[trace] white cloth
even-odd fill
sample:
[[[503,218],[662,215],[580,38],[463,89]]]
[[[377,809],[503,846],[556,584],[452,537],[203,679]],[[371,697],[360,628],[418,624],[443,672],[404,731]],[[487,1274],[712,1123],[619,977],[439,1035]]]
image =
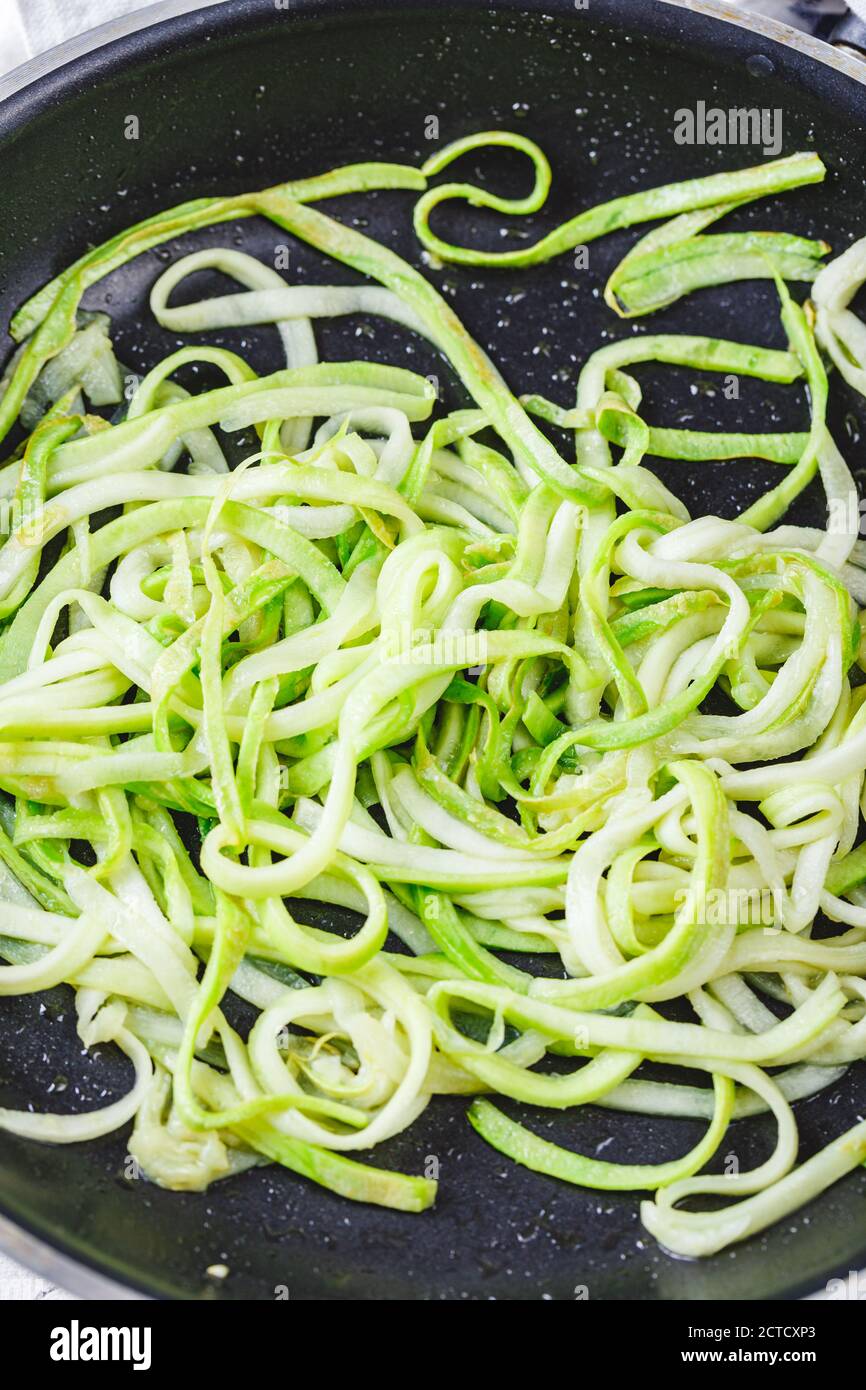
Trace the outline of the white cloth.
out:
[[[66,40],[114,19],[147,7],[154,0],[12,0],[11,9],[17,10],[30,56],[43,52]]]
[[[72,1299],[72,1295],[32,1273],[0,1253],[0,1301],[66,1301]]]
[[[158,20],[163,7],[158,0],[0,0],[0,78],[28,60],[65,42],[115,21],[124,20],[129,16],[140,16],[130,19],[130,28],[143,27]],[[174,10],[193,10],[225,0],[178,0]],[[156,11],[151,19],[146,12],[155,7]]]
[[[17,0],[0,0],[0,76],[16,68],[31,56],[25,33]]]

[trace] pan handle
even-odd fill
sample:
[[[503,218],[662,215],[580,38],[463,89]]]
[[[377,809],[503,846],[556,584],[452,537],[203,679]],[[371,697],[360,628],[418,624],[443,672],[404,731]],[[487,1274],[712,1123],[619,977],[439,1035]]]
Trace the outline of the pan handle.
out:
[[[866,61],[866,21],[851,10],[834,25],[829,37],[830,43],[862,61]]]

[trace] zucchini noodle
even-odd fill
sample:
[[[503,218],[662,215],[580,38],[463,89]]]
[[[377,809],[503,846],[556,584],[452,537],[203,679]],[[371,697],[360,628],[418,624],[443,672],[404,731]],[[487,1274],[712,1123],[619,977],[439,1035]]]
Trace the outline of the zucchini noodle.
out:
[[[18,345],[0,386],[0,437],[13,436],[0,475],[0,996],[72,986],[82,1044],[116,1043],[135,1069],[127,1095],[79,1116],[0,1109],[0,1129],[52,1144],[96,1139],[132,1122],[129,1151],[151,1181],[193,1191],[270,1161],[349,1198],[419,1213],[435,1201],[436,1180],[371,1166],[355,1157],[409,1128],[437,1094],[470,1096],[469,1121],[484,1141],[525,1166],[580,1187],[644,1193],[642,1221],[665,1248],[707,1256],[784,1218],[866,1159],[862,1121],[798,1166],[795,1103],[836,1085],[866,1054],[866,849],[857,838],[866,799],[866,668],[859,616],[866,585],[856,486],[827,425],[826,403],[839,378],[866,397],[866,329],[848,305],[866,277],[866,238],[826,265],[827,243],[777,231],[706,233],[728,211],[824,178],[815,153],[630,194],[582,212],[518,251],[458,247],[432,228],[455,199],[510,217],[542,210],[552,175],[543,151],[523,136],[493,131],[457,140],[421,167],[364,163],[244,196],[202,198],[154,216],[88,252],[17,311],[10,330]],[[415,230],[429,261],[530,267],[614,230],[655,222],[610,275],[605,300],[620,317],[644,315],[709,286],[763,278],[776,288],[785,349],[691,334],[645,333],[587,348],[570,405],[516,394],[426,277],[391,251],[310,205],[340,194],[388,188],[416,193]],[[363,283],[296,285],[246,253],[219,247],[180,256],[151,285],[150,311],[172,335],[258,327],[278,336],[285,365],[263,378],[236,352],[189,343],[153,365],[125,401],[108,318],[81,308],[87,288],[140,253],[186,232],[257,215],[363,277]],[[644,419],[635,368],[644,362],[781,384],[801,403],[801,426],[774,434],[674,429]],[[432,381],[394,365],[319,361],[315,327],[322,318],[377,316],[429,341],[470,397],[469,408],[444,410]],[[768,459],[781,480],[735,519],[696,515],[650,469],[652,456],[684,461]],[[702,1120],[698,1141],[633,1165],[582,1154],[580,1106],[615,1112]],[[527,156],[535,177],[523,198],[434,179],[461,156],[493,145]],[[759,1113],[774,1117],[777,1147],[757,1169],[730,1175],[712,1162],[734,1126]],[[827,528],[785,525],[787,508],[817,475],[828,500]],[[515,1104],[572,1113],[574,1148],[549,1143]],[[230,277],[236,290],[176,305],[175,290],[203,269]],[[175,378],[190,366],[208,365],[225,384],[192,393]],[[254,442],[235,468],[228,438],[252,429]],[[237,1031],[237,998],[257,1011],[248,1033]],[[811,285],[811,302],[793,299],[788,282]]]

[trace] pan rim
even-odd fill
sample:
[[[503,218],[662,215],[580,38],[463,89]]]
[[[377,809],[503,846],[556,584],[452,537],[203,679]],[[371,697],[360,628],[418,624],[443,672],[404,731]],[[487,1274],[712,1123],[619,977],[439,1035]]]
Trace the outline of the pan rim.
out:
[[[0,1252],[64,1291],[84,1300],[111,1301],[148,1301],[150,1296],[131,1285],[113,1279],[95,1266],[73,1256],[30,1230],[17,1219],[13,1220],[4,1211],[0,1211]]]
[[[29,91],[61,70],[113,47],[127,39],[138,38],[167,24],[181,25],[207,12],[254,13],[257,0],[161,0],[122,18],[110,20],[25,61],[0,79],[0,112],[10,100]],[[723,0],[653,0],[654,6],[662,5],[743,30],[775,43],[866,87],[866,56],[862,59],[771,17],[733,9]],[[368,0],[288,0],[287,10],[304,14],[346,12],[371,8]],[[468,9],[515,8],[527,12],[527,0],[450,0],[456,7]],[[381,9],[423,8],[424,0],[376,0]],[[562,0],[548,0],[542,5],[530,0],[528,5],[550,11],[563,10]]]
[[[82,80],[96,81],[119,68],[138,63],[163,50],[169,39],[190,40],[206,28],[211,32],[273,11],[273,0],[163,0],[145,9],[101,25],[25,62],[0,80],[0,141],[25,125],[40,111],[71,93]],[[663,28],[675,22],[677,10],[711,26],[721,22],[794,54],[808,64],[819,64],[844,80],[866,89],[866,62],[839,51],[823,41],[767,17],[733,10],[721,0],[656,0],[648,7],[645,0],[616,0],[617,19],[647,26],[647,15],[664,16]],[[98,1263],[76,1253],[61,1239],[54,1241],[19,1214],[12,1215],[0,1197],[0,1250],[80,1298],[113,1301],[153,1298],[141,1285],[115,1279]],[[407,11],[429,9],[429,0],[290,0],[285,9],[299,17],[348,18],[373,9]],[[575,14],[569,0],[446,0],[454,9],[485,12],[496,9],[524,13]],[[795,1280],[775,1298],[829,1297],[810,1281]],[[834,1266],[826,1275],[826,1282],[847,1271]],[[614,0],[595,0],[611,10]]]

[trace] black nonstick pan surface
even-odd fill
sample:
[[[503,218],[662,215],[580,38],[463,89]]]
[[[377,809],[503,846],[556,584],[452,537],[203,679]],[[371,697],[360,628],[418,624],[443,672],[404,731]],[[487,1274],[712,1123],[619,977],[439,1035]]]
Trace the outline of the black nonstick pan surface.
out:
[[[679,146],[673,139],[674,111],[697,104],[780,108],[786,152],[817,147],[831,170],[827,182],[739,214],[738,223],[825,236],[838,250],[866,231],[866,92],[853,61],[822,62],[787,30],[756,33],[719,17],[723,11],[633,0],[593,0],[585,11],[564,0],[520,4],[307,3],[280,10],[272,0],[229,0],[110,43],[39,79],[0,106],[0,324],[35,289],[90,245],[161,208],[204,193],[235,192],[370,157],[420,163],[436,146],[425,136],[435,115],[442,143],[474,130],[510,126],[538,139],[554,164],[554,186],[546,209],[502,237],[498,220],[467,210],[446,213],[455,240],[509,248],[605,196],[760,160],[757,150]],[[350,1204],[280,1169],[258,1169],[199,1194],[175,1194],[125,1176],[126,1134],[87,1145],[47,1148],[0,1134],[0,1212],[50,1247],[132,1290],[179,1298],[506,1299],[768,1299],[810,1292],[835,1274],[866,1265],[866,1174],[860,1171],[765,1236],[700,1263],[671,1259],[643,1232],[634,1196],[580,1191],[514,1166],[486,1146],[465,1120],[465,1101],[440,1099],[406,1133],[376,1151],[376,1161],[418,1172],[436,1160],[441,1192],[435,1209],[418,1216]],[[694,331],[782,345],[774,292],[763,283],[706,291],[636,326],[618,324],[600,300],[600,286],[636,233],[624,233],[590,246],[588,269],[576,269],[570,256],[531,271],[427,270],[516,387],[571,404],[578,365],[606,337],[657,330]],[[109,1048],[86,1057],[75,1034],[70,990],[0,1004],[0,1104],[62,1109],[94,1106],[127,1088],[128,1065]],[[285,235],[262,221],[208,230],[143,256],[90,291],[85,305],[112,313],[118,355],[134,370],[148,367],[176,343],[148,317],[147,291],[167,258],[207,244],[234,244],[271,262]],[[673,425],[766,429],[804,426],[805,404],[795,391],[743,381],[740,402],[725,400],[719,381],[658,368],[641,372],[648,419]],[[613,1160],[654,1161],[690,1148],[700,1131],[692,1122],[628,1117],[590,1108],[532,1121],[540,1133]],[[770,482],[769,465],[736,461],[700,467],[659,463],[665,479],[693,510],[732,515]],[[385,326],[350,319],[319,333],[322,357],[370,356],[446,376],[432,351]],[[338,199],[328,209],[420,264],[407,193]],[[866,1113],[866,1068],[797,1108],[805,1156]],[[866,408],[836,385],[831,426],[855,473],[866,474]],[[750,1166],[770,1152],[771,1124],[750,1120],[732,1127],[718,1161]],[[484,154],[466,164],[503,191],[524,187],[528,171],[516,158]],[[244,351],[261,371],[279,366],[276,336],[267,328],[217,339]],[[341,282],[348,272],[292,245],[289,278]],[[824,518],[822,495],[809,491],[792,519]],[[138,117],[139,140],[125,139],[129,115]],[[449,403],[462,399],[448,381]]]

